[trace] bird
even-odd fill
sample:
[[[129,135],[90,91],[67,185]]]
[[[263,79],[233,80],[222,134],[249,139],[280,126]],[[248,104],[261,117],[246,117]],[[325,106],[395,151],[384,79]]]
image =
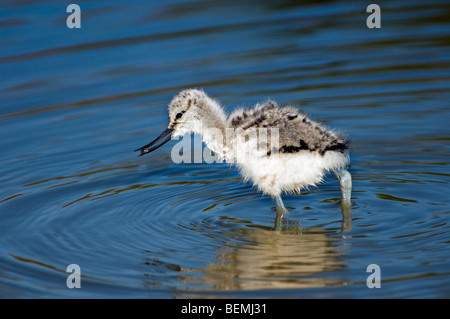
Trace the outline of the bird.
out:
[[[287,210],[280,196],[284,193],[298,193],[322,182],[326,173],[333,172],[339,180],[341,191],[341,207],[351,207],[352,178],[347,168],[350,162],[350,144],[346,137],[313,120],[293,106],[280,106],[271,99],[249,108],[240,108],[227,115],[219,102],[209,96],[201,89],[184,89],[174,96],[168,106],[169,124],[160,136],[151,142],[135,150],[140,152],[140,156],[151,153],[172,139],[191,133],[200,134],[205,145],[225,162],[236,165],[245,181],[250,181],[264,194],[270,196],[275,200],[278,222]]]

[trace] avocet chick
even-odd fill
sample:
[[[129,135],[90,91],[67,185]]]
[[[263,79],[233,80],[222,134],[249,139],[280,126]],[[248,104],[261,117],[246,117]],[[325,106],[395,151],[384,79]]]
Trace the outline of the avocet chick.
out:
[[[141,156],[152,152],[167,142],[173,137],[182,136],[187,133],[196,133],[202,135],[203,141],[211,151],[227,162],[236,164],[245,180],[250,180],[260,191],[274,198],[277,212],[283,214],[286,210],[280,195],[284,192],[298,192],[310,186],[314,186],[321,182],[326,172],[333,172],[339,178],[342,197],[341,205],[350,207],[352,183],[350,174],[346,168],[349,163],[349,145],[346,139],[335,132],[310,119],[293,107],[279,107],[273,100],[258,104],[252,108],[235,110],[228,118],[219,103],[200,90],[190,89],[179,92],[169,104],[169,124],[166,130],[152,142],[138,149]]]

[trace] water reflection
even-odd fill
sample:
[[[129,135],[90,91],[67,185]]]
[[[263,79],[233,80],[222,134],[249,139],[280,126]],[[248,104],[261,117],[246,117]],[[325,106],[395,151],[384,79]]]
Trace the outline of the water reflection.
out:
[[[341,202],[342,221],[341,226],[341,232],[344,233],[348,232],[352,230],[352,216],[351,203],[349,206],[347,203]]]
[[[202,270],[204,282],[213,286],[214,290],[249,290],[278,288],[300,288],[325,286],[335,280],[316,276],[322,273],[341,269],[345,266],[335,253],[332,245],[333,239],[327,238],[326,234],[317,229],[311,229],[305,232],[300,229],[277,232],[273,232],[255,229],[243,229],[241,234],[249,239],[249,244],[223,247],[217,254],[218,262],[209,264],[207,269]]]
[[[217,236],[217,228],[221,228],[218,221],[215,225],[191,225],[190,230],[221,240],[223,244],[217,246],[213,261],[207,264],[201,269],[188,268],[178,264],[168,263],[150,256],[150,252],[145,264],[150,267],[146,273],[144,285],[148,287],[153,287],[158,284],[158,277],[168,278],[168,273],[174,273],[173,279],[190,287],[177,294],[190,297],[198,291],[219,291],[306,288],[345,284],[342,279],[331,276],[327,273],[341,270],[346,268],[346,264],[340,257],[344,252],[341,246],[341,238],[324,229],[315,227],[304,229],[300,221],[288,220],[283,220],[280,230],[276,231],[270,227],[253,224],[248,221],[232,219],[228,217],[221,217],[229,222],[240,227],[231,231],[223,230]],[[346,230],[351,224],[351,211],[346,209],[341,229]],[[180,288],[180,283],[174,285]]]
[[[281,289],[320,287],[330,285],[342,285],[341,279],[333,278],[325,275],[326,272],[335,271],[345,268],[345,264],[339,257],[341,253],[336,248],[339,239],[329,237],[323,229],[313,228],[303,230],[299,224],[291,223],[280,231],[271,231],[266,229],[254,228],[237,229],[236,231],[242,238],[241,243],[221,246],[217,250],[215,262],[209,263],[205,269],[197,270],[202,276],[197,284],[206,285],[216,291],[241,290]],[[192,281],[192,277],[178,279]]]
[[[344,233],[351,231],[352,227],[352,218],[351,203],[341,201],[341,206],[342,217],[341,228],[341,232]],[[278,231],[282,230],[283,224],[283,217],[285,212],[284,211],[276,210],[276,214],[274,224],[274,231]]]
[[[203,296],[220,295],[254,297],[254,289],[276,288],[271,297],[294,293],[279,288],[341,285],[344,277],[352,290],[336,296],[373,297],[359,276],[371,262],[381,265],[386,287],[377,291],[385,298],[449,297],[447,280],[450,251],[448,179],[449,55],[449,9],[444,0],[429,3],[392,1],[382,4],[382,29],[374,30],[366,28],[366,2],[294,1],[210,2],[202,1],[150,2],[141,5],[106,2],[82,6],[84,29],[67,33],[65,10],[53,2],[9,1],[0,18],[2,82],[0,86],[1,157],[0,186],[0,292],[1,296],[72,298],[75,291],[67,289],[65,267],[70,263],[79,263],[85,276],[77,297],[130,297],[166,297],[182,291]],[[351,208],[343,207],[341,219],[335,186],[323,187],[307,196],[305,211],[315,212],[299,222],[293,221],[295,212],[277,220],[271,202],[243,183],[233,169],[211,165],[173,166],[167,151],[149,161],[140,161],[128,146],[155,133],[152,128],[167,120],[166,102],[174,93],[189,87],[202,87],[224,102],[228,112],[271,98],[285,105],[293,104],[331,128],[347,132],[352,142],[352,165],[356,186],[353,222]],[[319,296],[329,296],[329,288],[316,290]]]

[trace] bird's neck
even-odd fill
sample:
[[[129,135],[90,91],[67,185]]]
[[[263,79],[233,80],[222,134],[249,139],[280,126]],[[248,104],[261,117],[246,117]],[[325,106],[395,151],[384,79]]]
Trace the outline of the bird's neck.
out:
[[[195,133],[201,134],[203,142],[207,145],[209,149],[218,154],[221,155],[224,153],[224,149],[226,134],[227,117],[221,106],[216,102],[210,99],[209,103],[205,104],[204,109],[202,113],[202,117],[198,119],[199,122]]]

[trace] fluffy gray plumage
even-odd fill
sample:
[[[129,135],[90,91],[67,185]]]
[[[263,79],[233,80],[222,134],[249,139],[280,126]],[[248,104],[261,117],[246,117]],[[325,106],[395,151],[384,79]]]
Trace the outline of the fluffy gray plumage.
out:
[[[280,107],[273,101],[270,100],[262,104],[259,104],[252,108],[237,110],[230,115],[228,122],[228,127],[241,128],[245,131],[252,128],[279,128],[279,139],[281,142],[277,151],[280,153],[294,153],[304,151],[317,152],[322,155],[329,151],[335,151],[343,153],[349,151],[349,145],[347,141],[336,133],[324,127],[318,123],[310,119],[293,107]],[[268,154],[270,157],[270,150]]]
[[[138,149],[142,155],[150,153],[174,137],[182,136],[187,133],[200,133],[205,144],[221,158],[230,163],[236,163],[244,179],[249,180],[263,192],[275,198],[277,211],[286,211],[280,196],[282,192],[300,191],[302,189],[321,182],[326,171],[334,172],[340,181],[343,202],[345,207],[351,207],[351,175],[345,168],[349,162],[349,144],[341,135],[310,119],[293,107],[280,107],[271,100],[249,109],[236,110],[228,118],[219,103],[200,90],[190,89],[178,93],[169,104],[169,123],[167,128],[157,139]],[[266,134],[266,145],[260,135]],[[240,143],[242,136],[248,143]],[[253,142],[259,143],[258,147],[253,147]],[[258,130],[258,138],[253,134]],[[238,155],[244,155],[241,161]],[[282,155],[275,157],[275,153]],[[230,129],[232,134],[228,136]]]

